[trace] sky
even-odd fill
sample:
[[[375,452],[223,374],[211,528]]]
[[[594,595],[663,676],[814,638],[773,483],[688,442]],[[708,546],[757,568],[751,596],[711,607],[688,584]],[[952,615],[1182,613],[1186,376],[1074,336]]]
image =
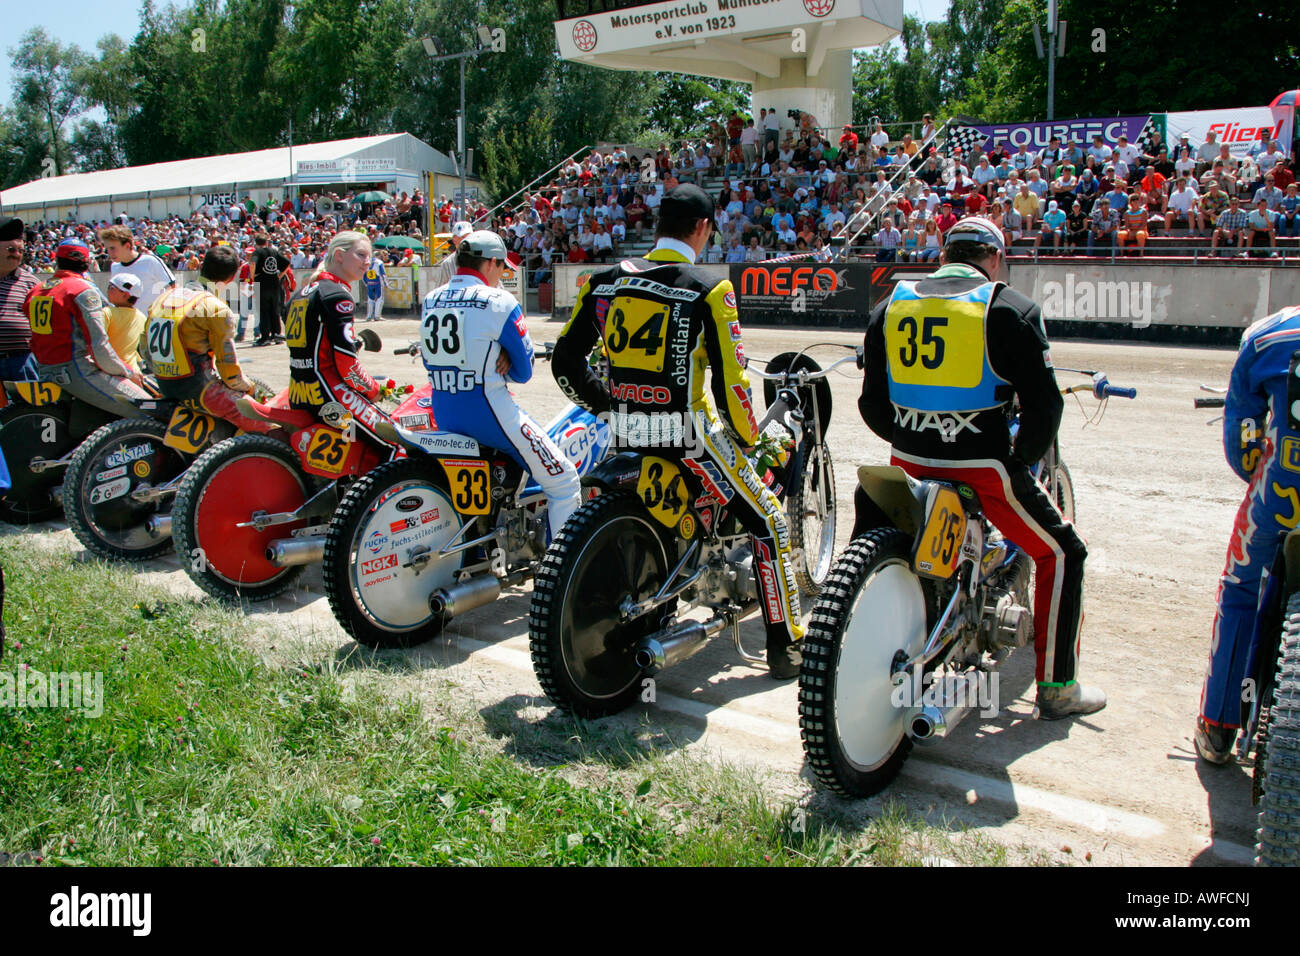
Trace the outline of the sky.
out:
[[[44,27],[47,33],[65,43],[74,43],[87,52],[93,52],[98,38],[109,33],[116,33],[129,43],[138,30],[141,0],[63,0],[59,3],[37,2],[33,0],[5,0],[3,13],[0,17],[5,38],[0,65],[0,102],[8,103],[12,94],[12,70],[9,52],[17,43],[19,37],[35,26]],[[946,15],[951,0],[903,0],[904,13],[928,21],[938,19]],[[157,6],[166,6],[166,2],[159,2]]]

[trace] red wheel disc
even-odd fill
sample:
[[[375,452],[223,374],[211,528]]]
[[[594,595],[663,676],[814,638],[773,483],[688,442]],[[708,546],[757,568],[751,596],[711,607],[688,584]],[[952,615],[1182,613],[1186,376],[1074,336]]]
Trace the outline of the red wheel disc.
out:
[[[272,540],[289,536],[292,530],[306,526],[306,520],[272,526],[262,531],[237,525],[250,520],[254,511],[264,511],[270,514],[294,511],[306,501],[301,477],[273,457],[250,455],[235,460],[217,471],[205,486],[196,513],[196,537],[209,567],[221,577],[238,584],[255,585],[271,580],[286,570],[269,563],[265,555],[267,545]]]

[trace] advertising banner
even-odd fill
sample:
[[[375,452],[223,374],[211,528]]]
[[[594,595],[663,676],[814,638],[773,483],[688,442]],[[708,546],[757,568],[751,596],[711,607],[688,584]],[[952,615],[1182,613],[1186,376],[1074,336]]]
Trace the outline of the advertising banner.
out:
[[[1288,150],[1292,135],[1292,111],[1288,108],[1281,108],[1275,113],[1269,106],[1185,112],[1167,113],[1167,142],[1177,145],[1180,134],[1187,133],[1190,145],[1195,149],[1206,141],[1208,131],[1216,132],[1216,143],[1228,145],[1233,156],[1239,159],[1251,153],[1253,145],[1259,142],[1261,130],[1279,143],[1279,148],[1284,154]]]
[[[731,264],[730,277],[735,289],[741,325],[826,326],[865,330],[870,308],[871,265],[865,264],[795,262]]]
[[[981,125],[971,127],[986,136],[981,148],[986,151],[1005,144],[1013,154],[1023,143],[1030,152],[1049,146],[1052,135],[1059,136],[1063,144],[1067,136],[1071,141],[1086,146],[1091,145],[1093,136],[1101,135],[1105,144],[1114,147],[1120,135],[1126,135],[1130,145],[1135,145],[1152,115],[1132,116]]]

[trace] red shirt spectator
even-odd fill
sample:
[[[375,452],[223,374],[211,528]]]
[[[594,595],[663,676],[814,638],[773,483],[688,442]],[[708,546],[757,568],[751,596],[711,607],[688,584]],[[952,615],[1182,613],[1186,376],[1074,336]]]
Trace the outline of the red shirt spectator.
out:
[[[936,218],[936,227],[942,235],[958,221],[956,216],[952,213],[950,205],[946,203],[941,207],[942,211]]]
[[[1143,192],[1149,194],[1162,192],[1167,178],[1152,168],[1147,175],[1143,177],[1140,184]]]
[[[839,141],[839,146],[841,151],[856,152],[859,144],[859,137],[852,131],[852,127],[846,124],[843,128],[843,133]]]
[[[571,246],[566,260],[571,263],[582,263],[590,261],[590,257],[580,244],[575,241]]]
[[[973,192],[966,196],[965,203],[965,210],[968,215],[978,215],[987,204],[987,200],[980,192]]]
[[[1291,170],[1284,164],[1277,164],[1271,171],[1274,178],[1274,186],[1284,192],[1290,183],[1295,182],[1295,177]]]

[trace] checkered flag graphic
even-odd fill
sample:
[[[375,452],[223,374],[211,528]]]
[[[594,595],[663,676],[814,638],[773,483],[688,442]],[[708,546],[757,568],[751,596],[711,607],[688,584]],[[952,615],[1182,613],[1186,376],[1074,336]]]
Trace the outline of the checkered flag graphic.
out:
[[[1151,149],[1154,144],[1152,134],[1158,131],[1158,127],[1154,116],[1149,116],[1137,139],[1136,146],[1142,154],[1151,154]]]
[[[944,150],[945,155],[951,155],[955,147],[960,148],[963,156],[967,156],[984,142],[986,135],[973,126],[960,125],[949,127]]]

